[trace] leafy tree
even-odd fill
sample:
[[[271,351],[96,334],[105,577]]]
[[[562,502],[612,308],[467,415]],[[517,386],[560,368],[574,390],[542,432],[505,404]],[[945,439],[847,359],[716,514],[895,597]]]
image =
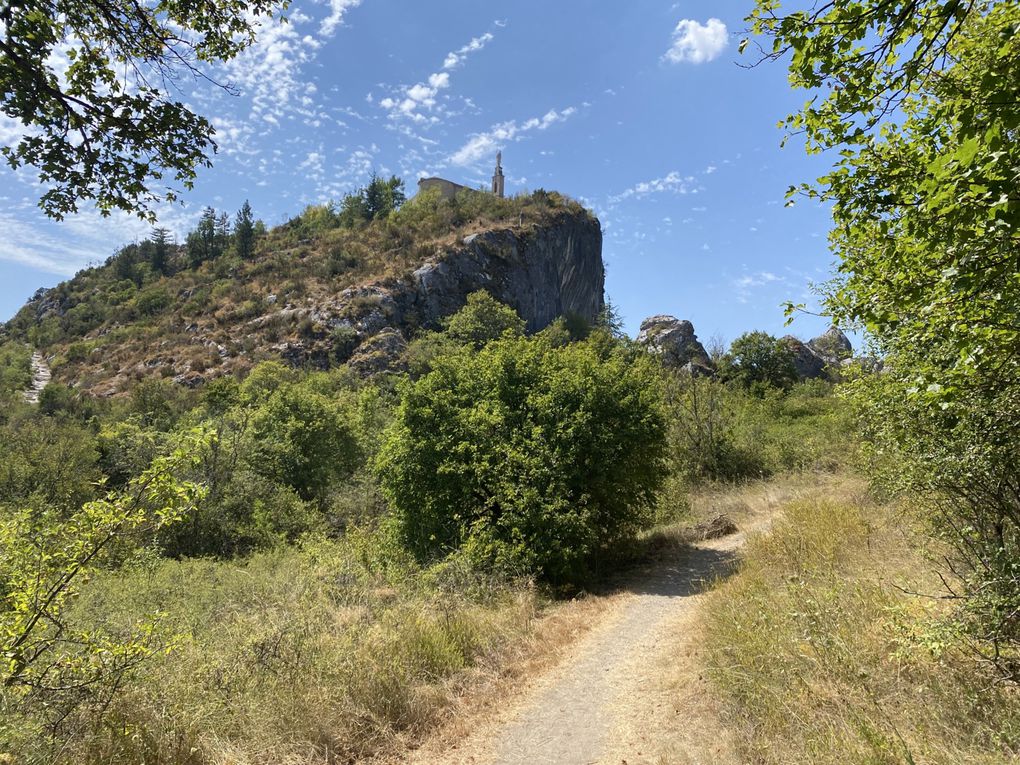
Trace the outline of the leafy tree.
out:
[[[254,229],[254,220],[250,203],[246,200],[236,215],[233,232],[237,255],[243,259],[250,259],[254,253],[255,234]]]
[[[388,181],[373,173],[369,184],[361,192],[365,205],[365,211],[369,220],[387,217],[401,206],[406,199],[403,181],[394,175]]]
[[[491,342],[476,353],[456,352],[434,360],[432,372],[413,383],[405,383],[396,417],[386,434],[376,467],[382,486],[396,513],[398,528],[406,544],[421,558],[441,556],[463,547],[474,558],[509,571],[534,573],[554,583],[583,582],[593,574],[603,553],[641,527],[664,475],[664,428],[657,377],[647,356],[632,356],[598,332],[590,340],[555,348],[540,338],[505,338]]]
[[[791,351],[782,341],[767,333],[759,331],[745,333],[733,341],[730,350],[720,371],[725,378],[735,381],[747,388],[762,387],[787,388],[797,380]]]
[[[839,259],[839,276],[827,289],[826,304],[837,320],[864,326],[886,356],[886,374],[857,383],[863,423],[879,454],[896,454],[897,460],[882,461],[890,484],[917,489],[933,506],[934,529],[958,551],[951,565],[971,623],[989,657],[1010,678],[1020,680],[1020,575],[1020,494],[1016,489],[1020,452],[1014,445],[1020,396],[1020,368],[1015,360],[1020,338],[1020,288],[1017,265],[1020,223],[1020,34],[1020,6],[1013,2],[936,0],[829,3],[783,16],[774,0],[760,0],[751,19],[757,32],[773,37],[769,58],[790,53],[791,83],[813,91],[813,98],[786,123],[805,135],[810,151],[837,149],[840,158],[830,173],[802,191],[832,203],[835,227],[829,239]]]
[[[357,440],[338,403],[304,385],[285,385],[276,390],[264,403],[252,411],[251,426],[250,459],[254,469],[292,488],[304,499],[311,499],[321,495],[332,482],[353,472],[359,456]]]
[[[81,200],[92,200],[104,215],[117,208],[154,219],[153,205],[176,198],[177,192],[164,178],[190,189],[199,167],[210,165],[208,154],[215,149],[213,125],[176,99],[176,82],[182,75],[204,77],[200,65],[232,59],[254,42],[256,32],[266,18],[284,5],[280,0],[165,0],[156,4],[116,0],[98,3],[80,0],[29,0],[0,6],[0,107],[4,114],[25,126],[25,134],[12,146],[0,147],[0,152],[12,167],[34,166],[45,188],[39,206],[57,220],[78,210]],[[60,60],[70,61],[65,70],[58,70]]]
[[[501,303],[484,291],[478,291],[468,295],[465,306],[459,311],[445,320],[445,332],[448,337],[458,342],[470,345],[477,349],[489,342],[507,335],[518,337],[524,334],[525,323],[514,309]]]
[[[196,461],[209,442],[208,434],[197,431],[187,434],[170,454],[156,459],[126,490],[87,502],[70,515],[46,506],[19,505],[0,513],[0,650],[4,660],[0,665],[0,741],[6,740],[24,707],[32,706],[55,727],[83,705],[94,705],[101,716],[126,673],[158,649],[152,621],[140,622],[135,633],[126,637],[101,630],[75,629],[64,616],[91,572],[148,541],[160,529],[179,521],[202,495],[200,486],[180,480],[179,473]]]
[[[406,200],[403,180],[393,175],[388,181],[373,173],[369,184],[346,196],[342,199],[338,216],[341,226],[352,227],[360,223],[385,218],[400,208]]]

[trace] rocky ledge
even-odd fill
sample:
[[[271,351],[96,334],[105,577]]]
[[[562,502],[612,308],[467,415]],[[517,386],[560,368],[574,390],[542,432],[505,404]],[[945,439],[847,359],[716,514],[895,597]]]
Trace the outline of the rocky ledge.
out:
[[[545,225],[522,228],[506,228],[474,233],[441,250],[403,278],[374,281],[344,290],[335,299],[300,312],[318,327],[316,335],[297,346],[291,342],[283,355],[292,363],[325,366],[332,361],[349,359],[351,366],[363,374],[400,370],[400,357],[411,334],[418,329],[438,329],[444,319],[464,306],[468,295],[481,289],[514,308],[524,320],[528,333],[538,332],[560,316],[573,315],[594,322],[604,308],[604,275],[600,221],[585,212],[561,214]],[[338,348],[337,337],[344,337],[343,348]]]

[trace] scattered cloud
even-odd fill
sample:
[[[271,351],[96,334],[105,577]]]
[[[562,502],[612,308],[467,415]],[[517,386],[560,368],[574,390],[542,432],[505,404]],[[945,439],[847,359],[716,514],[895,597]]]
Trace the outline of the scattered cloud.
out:
[[[763,271],[755,273],[746,274],[732,281],[732,286],[736,293],[737,300],[742,303],[746,303],[751,298],[753,291],[778,283],[789,284],[788,280],[784,277],[768,271]]]
[[[684,63],[702,64],[711,61],[718,57],[726,47],[728,40],[728,31],[725,23],[716,18],[711,18],[705,24],[689,19],[681,20],[673,32],[673,43],[664,55],[665,60],[673,64]]]
[[[694,177],[689,175],[683,176],[677,171],[672,171],[663,177],[637,184],[608,199],[612,205],[633,197],[643,197],[650,194],[663,193],[670,193],[683,195],[698,193],[700,189]]]
[[[451,86],[451,71],[459,67],[468,56],[483,49],[494,37],[492,33],[486,32],[455,51],[448,53],[443,62],[441,71],[430,74],[427,79],[410,86],[403,86],[394,90],[391,94],[379,100],[378,105],[389,113],[389,118],[395,120],[406,119],[419,124],[434,124],[440,122],[440,117],[448,113],[439,102],[439,93]],[[367,99],[370,103],[374,101],[374,96],[370,93]]]
[[[494,35],[488,32],[478,37],[474,38],[467,44],[456,51],[450,52],[446,57],[443,64],[443,68],[449,70],[457,67],[471,54],[480,50],[485,47],[488,43],[494,39]],[[497,26],[505,26],[505,23],[501,24],[497,21]]]
[[[564,122],[577,112],[576,107],[569,107],[559,111],[552,109],[541,117],[530,118],[522,123],[510,121],[495,125],[488,131],[474,135],[462,146],[449,157],[449,162],[455,165],[465,166],[473,164],[509,142],[522,140],[527,133],[537,130],[544,130],[557,123]]]
[[[342,22],[343,17],[348,10],[361,4],[361,0],[328,0],[330,11],[329,15],[324,18],[320,25],[320,35],[327,37],[332,36],[336,29]]]

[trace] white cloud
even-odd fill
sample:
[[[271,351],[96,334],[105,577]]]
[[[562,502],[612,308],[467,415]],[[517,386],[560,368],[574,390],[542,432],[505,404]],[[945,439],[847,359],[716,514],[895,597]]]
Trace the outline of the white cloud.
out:
[[[541,117],[534,117],[520,124],[516,121],[509,121],[495,125],[488,131],[474,135],[459,149],[449,157],[449,163],[462,166],[470,165],[491,154],[507,143],[521,140],[526,133],[536,130],[544,130],[557,123],[565,121],[576,113],[576,107],[569,107],[559,111],[553,109]]]
[[[673,42],[670,48],[664,55],[664,59],[672,63],[691,63],[698,64],[710,61],[718,57],[728,44],[728,31],[726,25],[718,18],[711,18],[705,24],[689,19],[684,19],[679,22],[673,33]]]
[[[446,57],[443,64],[443,69],[452,69],[459,65],[467,56],[484,48],[487,43],[494,39],[494,35],[488,32],[478,37],[474,38],[467,44],[456,51],[450,52]],[[502,25],[497,24],[499,26],[506,26]]]
[[[780,276],[768,271],[757,272],[759,273],[746,274],[732,281],[732,285],[736,292],[738,301],[745,304],[751,296],[753,291],[775,283],[789,284],[788,280],[784,277]]]
[[[337,26],[341,24],[343,17],[348,10],[361,4],[361,0],[329,0],[329,5],[331,10],[329,15],[323,19],[320,25],[320,34],[325,37],[332,36]]]
[[[670,193],[683,195],[697,193],[700,189],[697,185],[696,180],[692,175],[684,176],[675,170],[663,177],[648,181],[639,183],[614,196],[610,197],[609,201],[612,205],[633,197],[641,197],[657,193]]]
[[[444,60],[441,71],[430,74],[425,81],[413,85],[395,89],[392,95],[378,101],[380,107],[389,112],[390,119],[397,120],[405,119],[415,123],[436,123],[440,120],[431,112],[438,112],[442,117],[450,113],[438,100],[439,92],[451,86],[450,70],[459,66],[468,55],[482,49],[495,36],[491,33],[485,33],[455,51],[449,53]]]

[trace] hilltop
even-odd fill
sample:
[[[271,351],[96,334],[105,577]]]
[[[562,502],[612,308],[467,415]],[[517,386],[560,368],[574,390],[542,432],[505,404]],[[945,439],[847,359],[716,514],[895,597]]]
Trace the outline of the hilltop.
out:
[[[600,222],[579,204],[555,192],[540,191],[507,199],[467,190],[448,200],[427,191],[384,215],[350,214],[351,204],[311,206],[287,223],[267,231],[260,223],[248,224],[248,241],[241,242],[226,216],[206,211],[207,242],[202,242],[203,224],[182,244],[170,244],[158,231],[150,240],[126,246],[100,266],[86,269],[52,289],[39,291],[0,331],[4,339],[30,343],[50,362],[54,379],[95,395],[113,396],[145,377],[161,377],[192,387],[225,374],[242,374],[262,360],[281,359],[293,366],[319,368],[348,364],[361,374],[399,369],[406,342],[422,330],[438,328],[443,318],[459,310],[471,292],[482,289],[516,309],[533,333],[564,314],[592,321],[602,311],[604,278]],[[379,182],[384,191],[400,181]]]

